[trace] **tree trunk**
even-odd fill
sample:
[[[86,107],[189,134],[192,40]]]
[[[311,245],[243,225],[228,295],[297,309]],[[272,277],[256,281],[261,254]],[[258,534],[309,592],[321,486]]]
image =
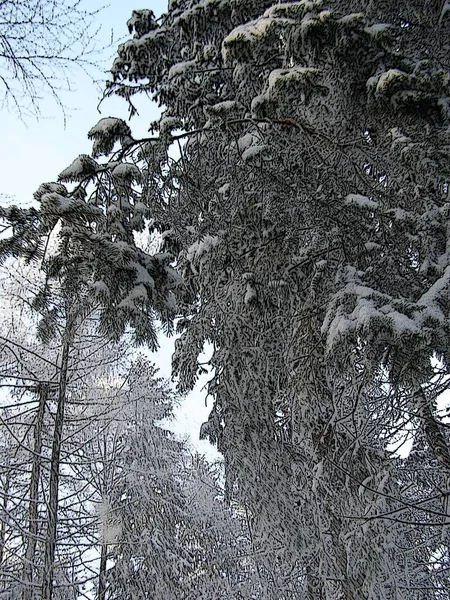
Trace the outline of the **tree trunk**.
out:
[[[106,600],[106,578],[107,556],[107,547],[106,543],[101,545],[100,566],[99,572],[98,593],[98,600]]]
[[[450,451],[444,436],[441,431],[438,423],[434,417],[427,398],[422,388],[418,387],[413,395],[413,405],[417,415],[420,417],[429,445],[438,462],[447,469],[450,470]]]
[[[42,593],[42,600],[52,600],[53,594],[53,578],[58,516],[58,502],[60,458],[65,409],[69,354],[74,328],[74,316],[69,312],[63,337],[59,375],[57,403],[50,468],[48,511],[45,552],[44,557],[44,567]]]
[[[309,564],[306,567],[307,599],[308,600],[325,600],[324,588],[323,581],[320,580],[318,576],[314,574],[314,570]]]
[[[8,503],[8,499],[10,484],[10,471],[7,471],[6,478],[3,490],[2,512],[0,520],[0,567],[3,563],[6,549],[6,524]]]
[[[34,441],[30,484],[29,497],[28,522],[28,537],[24,561],[23,576],[24,586],[22,596],[24,600],[29,600],[33,595],[33,571],[37,541],[38,531],[38,496],[41,467],[42,435],[44,418],[49,389],[47,384],[41,384],[38,389],[39,399],[38,411],[36,417],[34,428]]]

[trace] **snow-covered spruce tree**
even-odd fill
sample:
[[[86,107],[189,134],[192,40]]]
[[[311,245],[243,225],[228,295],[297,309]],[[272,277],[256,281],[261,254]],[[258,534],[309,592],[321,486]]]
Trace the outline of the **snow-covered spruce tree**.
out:
[[[91,460],[103,463],[100,502],[98,511],[100,520],[100,541],[110,564],[108,571],[104,571],[98,596],[102,598],[138,598],[150,593],[158,597],[171,598],[167,591],[178,582],[175,571],[181,563],[176,542],[176,524],[180,521],[183,509],[179,483],[175,477],[183,447],[166,431],[158,427],[157,423],[171,414],[173,400],[173,393],[162,380],[155,378],[156,369],[146,358],[140,357],[131,367],[114,403],[119,409],[116,419],[103,426],[100,419],[98,435],[93,438]],[[95,458],[97,452],[96,443],[98,439],[104,440],[105,451],[104,456]],[[114,448],[114,460],[110,461],[110,448]]]
[[[122,146],[105,166],[88,156],[82,155],[60,174],[59,181],[42,184],[33,196],[40,208],[20,209],[16,207],[0,209],[0,217],[5,223],[4,230],[10,228],[13,235],[0,241],[0,258],[22,256],[29,260],[40,259],[47,280],[39,295],[38,308],[46,305],[52,281],[59,283],[69,295],[80,288],[91,305],[101,307],[99,333],[117,341],[130,325],[137,344],[145,344],[152,349],[157,347],[156,316],[169,330],[175,309],[173,291],[180,281],[171,265],[168,253],[145,253],[136,243],[134,233],[144,230],[149,208],[141,201],[141,192],[132,185],[140,181],[140,174],[136,166],[126,161],[129,145],[134,146],[129,127],[119,119],[103,119],[89,134],[95,141],[94,154],[111,151],[117,142]],[[52,253],[48,252],[49,239],[53,239]],[[66,184],[74,184],[69,192]]]
[[[445,367],[448,350],[448,129],[448,6],[439,1],[385,3],[380,1],[220,2],[200,1],[172,2],[167,15],[157,24],[147,10],[133,14],[134,38],[119,48],[111,90],[129,98],[141,90],[149,91],[167,109],[159,125],[160,139],[140,146],[146,180],[144,190],[155,220],[163,225],[166,248],[176,255],[188,289],[181,303],[186,316],[175,356],[175,368],[187,388],[196,380],[198,352],[207,340],[215,346],[211,363],[217,373],[210,387],[216,402],[206,433],[217,440],[225,456],[230,496],[233,485],[269,535],[276,531],[302,555],[310,597],[377,598],[435,596],[445,583],[445,571],[415,565],[401,550],[401,514],[407,508],[391,472],[398,466],[386,450],[395,432],[409,421],[427,434],[429,453],[447,471],[450,461],[445,431],[439,426],[434,404],[442,385],[434,385],[430,357],[436,355]],[[166,149],[178,142],[181,159],[169,159]],[[388,513],[398,516],[393,525],[374,517]],[[442,509],[436,518],[444,525],[446,517]],[[443,502],[449,483],[439,491]],[[432,562],[434,547],[424,552]]]

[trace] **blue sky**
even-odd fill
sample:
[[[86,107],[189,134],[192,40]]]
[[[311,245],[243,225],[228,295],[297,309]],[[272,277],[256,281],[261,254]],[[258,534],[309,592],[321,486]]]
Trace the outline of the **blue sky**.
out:
[[[40,102],[41,117],[37,120],[29,116],[23,123],[15,114],[3,109],[0,113],[0,129],[2,136],[0,147],[0,194],[10,196],[12,203],[27,206],[32,200],[33,192],[44,182],[56,180],[59,173],[65,168],[81,153],[91,154],[91,143],[87,138],[87,132],[102,117],[113,116],[128,119],[128,109],[124,100],[117,98],[106,99],[101,105],[99,114],[97,107],[102,91],[102,80],[106,79],[109,66],[112,62],[117,44],[99,54],[98,60],[104,64],[103,69],[96,72],[95,76],[99,81],[98,87],[80,70],[74,70],[73,92],[62,94],[61,99],[67,109],[66,121],[62,111],[51,98],[45,98]],[[100,0],[84,0],[84,7],[91,10],[105,6],[97,18],[100,29],[96,43],[98,49],[107,46],[112,38],[117,40],[129,37],[126,23],[134,8],[150,8],[158,16],[167,9],[167,0],[153,0],[137,3],[120,0],[110,0],[107,6]],[[199,427],[207,417],[209,409],[205,408],[204,393],[200,389],[204,381],[198,387],[182,404],[177,412],[177,421],[174,428],[179,435],[188,434],[195,443],[198,450],[210,454],[209,445],[205,442],[197,442]],[[129,123],[136,137],[147,135],[149,123],[157,117],[160,109],[145,98],[137,103],[140,114]],[[161,350],[153,358],[161,370],[161,375],[169,378],[173,340],[161,339]]]

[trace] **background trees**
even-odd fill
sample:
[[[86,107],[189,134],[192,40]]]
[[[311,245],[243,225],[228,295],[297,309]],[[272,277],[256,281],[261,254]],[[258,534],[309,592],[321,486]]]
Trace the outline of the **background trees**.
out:
[[[11,309],[4,317],[2,341],[2,377],[4,390],[18,390],[2,409],[2,426],[9,436],[13,454],[21,457],[20,468],[12,464],[2,466],[10,484],[4,491],[5,512],[2,516],[2,526],[17,543],[8,542],[5,554],[8,558],[3,569],[4,591],[15,590],[17,597],[52,597],[54,583],[56,597],[70,589],[74,594],[82,580],[86,579],[84,560],[86,541],[96,528],[96,516],[89,493],[90,483],[77,481],[72,470],[71,457],[75,424],[77,434],[87,426],[80,417],[81,409],[90,410],[93,420],[99,401],[107,402],[108,398],[94,393],[105,374],[112,374],[123,362],[124,350],[109,344],[107,351],[104,340],[95,335],[94,314],[83,306],[81,289],[69,299],[60,287],[54,287],[46,305],[40,305],[39,320],[31,307],[41,291],[38,270],[15,263],[9,263],[9,276],[3,289],[3,307]],[[38,338],[39,330],[46,343]]]
[[[80,295],[64,296],[63,307],[77,308],[77,321],[69,339],[64,312],[56,310],[64,290],[55,284],[40,317],[29,307],[39,290],[39,270],[10,261],[2,292],[4,305],[10,308],[2,323],[1,374],[4,393],[0,414],[2,502],[0,516],[0,593],[11,600],[38,598],[138,598],[150,590],[167,598],[192,598],[201,593],[208,597],[213,586],[217,598],[228,598],[230,593],[240,593],[242,598],[251,598],[255,587],[266,590],[265,575],[256,576],[257,559],[252,554],[247,523],[222,503],[218,475],[200,456],[191,461],[186,447],[164,428],[163,422],[171,417],[175,396],[167,383],[157,377],[155,367],[143,356],[136,357],[125,339],[115,344],[98,334],[95,308],[82,311]],[[42,322],[52,316],[52,337]],[[46,337],[45,343],[35,335],[38,323]],[[61,381],[66,386],[61,394]]]

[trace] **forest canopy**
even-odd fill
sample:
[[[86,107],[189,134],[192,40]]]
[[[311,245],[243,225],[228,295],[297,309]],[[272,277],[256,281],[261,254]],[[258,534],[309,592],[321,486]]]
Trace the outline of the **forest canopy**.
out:
[[[122,96],[134,116],[136,95],[147,95],[162,108],[162,118],[149,124],[149,136],[135,139],[132,123],[113,117],[103,118],[89,130],[93,155],[81,155],[51,183],[43,183],[35,195],[37,209],[3,209],[1,215],[13,233],[0,241],[0,250],[5,259],[40,260],[45,282],[32,302],[41,312],[40,337],[49,344],[61,318],[71,343],[79,320],[95,309],[98,335],[112,344],[131,334],[136,345],[158,347],[158,322],[177,337],[172,367],[181,393],[189,391],[206,371],[212,410],[199,435],[215,444],[224,458],[223,504],[247,525],[249,560],[237,561],[234,571],[218,565],[215,542],[204,542],[202,563],[180,557],[201,545],[198,533],[179,532],[191,522],[176,513],[171,524],[178,545],[174,562],[188,571],[156,570],[154,556],[142,548],[166,548],[155,532],[150,544],[125,510],[123,518],[135,536],[121,548],[119,538],[108,543],[116,570],[102,580],[102,599],[151,597],[193,599],[205,597],[273,600],[440,600],[448,597],[450,556],[450,443],[448,402],[450,342],[450,167],[448,159],[450,143],[450,4],[441,0],[303,0],[283,3],[270,0],[173,0],[159,19],[148,9],[134,10],[128,24],[130,38],[118,47],[105,94]],[[205,588],[204,596],[185,583],[195,577],[208,579],[211,570],[223,584]],[[136,234],[144,232],[155,242],[148,249],[138,244]],[[198,358],[206,345],[212,350],[206,365]],[[64,300],[64,310],[53,302],[56,287]],[[52,231],[57,241],[51,253],[46,246]],[[117,580],[139,582],[118,589]],[[224,552],[236,551],[228,540]]]

